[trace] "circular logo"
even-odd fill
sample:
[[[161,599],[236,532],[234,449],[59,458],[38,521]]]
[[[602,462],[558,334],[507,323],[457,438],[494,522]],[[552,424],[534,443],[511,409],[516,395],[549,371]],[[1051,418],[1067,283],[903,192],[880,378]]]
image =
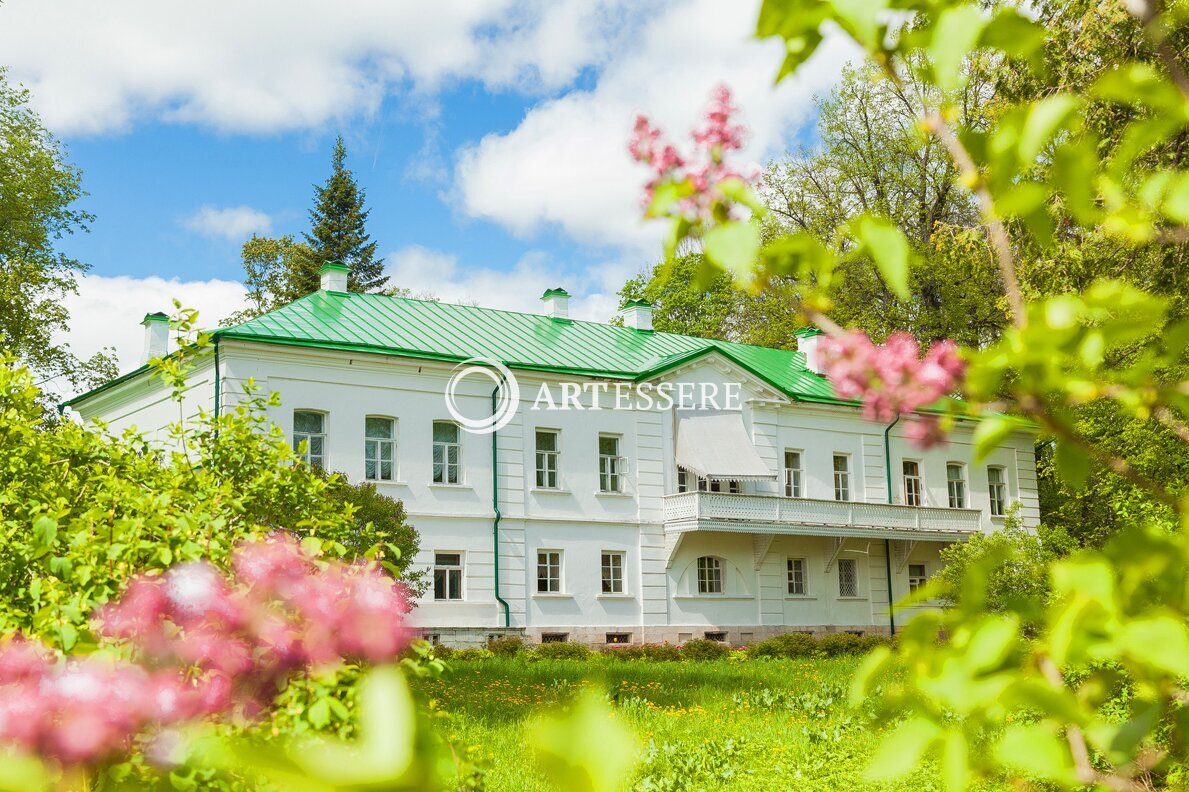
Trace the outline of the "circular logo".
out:
[[[506,426],[512,419],[520,400],[520,390],[514,374],[500,362],[485,358],[471,358],[459,364],[446,385],[445,398],[447,409],[454,420],[467,431],[478,434],[490,434]],[[459,409],[457,391],[459,384],[468,377],[476,374],[486,378],[496,387],[496,401],[491,414],[480,418],[468,417]]]

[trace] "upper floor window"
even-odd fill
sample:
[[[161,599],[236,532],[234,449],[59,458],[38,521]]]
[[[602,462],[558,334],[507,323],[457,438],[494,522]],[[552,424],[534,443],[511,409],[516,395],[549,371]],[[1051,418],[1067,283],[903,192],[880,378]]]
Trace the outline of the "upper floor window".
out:
[[[784,496],[797,498],[802,497],[802,474],[801,453],[797,451],[786,451],[784,453]]]
[[[695,487],[694,475],[683,469],[679,469],[677,475],[677,484],[679,493],[683,493],[691,491]]]
[[[926,569],[924,564],[908,564],[909,591],[914,592],[925,585],[927,581]]]
[[[620,437],[611,435],[599,435],[599,487],[602,492],[622,492],[622,473],[623,461],[620,455]]]
[[[722,565],[721,560],[712,556],[704,556],[698,558],[696,563],[698,594],[723,594]]]
[[[312,467],[322,470],[325,466],[325,414],[320,412],[304,410],[296,410],[293,415],[293,430],[292,445],[299,458],[306,462]]]
[[[463,567],[461,553],[448,553],[436,552],[433,574],[434,599],[443,601],[462,600],[462,589]]]
[[[537,554],[537,593],[561,593],[561,552],[554,550],[540,550]]]
[[[851,491],[849,457],[845,454],[833,454],[833,472],[835,500],[846,501],[851,500]]]
[[[1004,468],[997,466],[992,466],[987,469],[991,514],[995,516],[1005,516],[1007,507],[1007,486],[1004,473]]]
[[[555,430],[538,429],[535,433],[535,453],[536,487],[550,489],[558,489],[559,433]]]
[[[839,597],[859,597],[858,565],[856,559],[837,559],[839,591]]]
[[[708,480],[704,478],[699,478],[699,489],[703,491],[717,492],[725,492],[733,494],[737,494],[741,492],[741,482],[737,480]]]
[[[460,483],[461,457],[460,433],[458,425],[452,422],[436,421],[433,425],[433,442],[432,449],[433,483],[454,484]]]
[[[788,594],[798,596],[807,594],[806,559],[800,558],[789,558],[787,561],[787,584]]]
[[[372,416],[366,416],[365,421],[365,447],[364,451],[365,469],[365,478],[371,480],[392,481],[395,477],[395,420],[391,418]]]
[[[947,483],[949,508],[966,508],[966,493],[965,470],[963,465],[956,463],[947,463]]]
[[[922,506],[922,483],[919,463],[911,460],[904,460],[902,464],[904,493],[904,503],[909,506]]]
[[[624,552],[602,552],[601,557],[601,591],[605,594],[621,594],[625,591],[623,581],[624,575]]]

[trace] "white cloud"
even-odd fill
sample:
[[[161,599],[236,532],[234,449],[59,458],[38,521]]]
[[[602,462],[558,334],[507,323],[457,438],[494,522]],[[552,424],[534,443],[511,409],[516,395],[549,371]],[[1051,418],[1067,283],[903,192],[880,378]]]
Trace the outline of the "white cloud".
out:
[[[221,238],[230,242],[241,242],[253,234],[267,234],[271,229],[272,221],[269,215],[247,206],[225,207],[221,208],[210,205],[204,205],[192,214],[182,219],[182,225],[187,229],[205,236]]]
[[[837,39],[828,39],[821,51],[796,76],[773,89],[772,82],[783,54],[779,43],[752,39],[757,3],[723,3],[719,0],[690,0],[653,15],[634,43],[615,55],[591,90],[572,92],[534,107],[512,133],[490,135],[461,153],[456,170],[456,189],[466,214],[494,221],[523,236],[553,223],[578,240],[656,252],[662,228],[640,222],[639,199],[646,171],[627,156],[626,143],[636,113],[645,113],[683,143],[716,84],[724,83],[733,89],[751,136],[740,161],[758,161],[783,149],[790,135],[811,119],[811,96],[833,84],[852,49]]]
[[[123,128],[143,118],[196,123],[227,131],[261,132],[316,127],[329,121],[374,112],[384,95],[400,85],[431,92],[448,79],[474,77],[490,85],[513,85],[547,91],[563,86],[582,69],[608,56],[613,36],[633,26],[633,14],[645,13],[622,0],[531,0],[437,0],[430,5],[388,0],[340,0],[332,5],[304,0],[254,0],[250,2],[179,3],[156,0],[8,0],[0,6],[0,49],[13,77],[27,84],[47,125],[60,134],[94,133]]]
[[[142,363],[144,328],[139,324],[145,314],[160,311],[170,314],[174,312],[172,300],[176,297],[184,306],[198,310],[200,326],[212,328],[229,315],[245,307],[245,290],[241,284],[225,280],[186,281],[156,277],[136,278],[124,276],[110,277],[89,274],[78,278],[78,295],[68,295],[65,302],[71,318],[69,331],[56,341],[66,341],[77,356],[86,358],[108,346],[115,347],[121,373],[133,369]]]

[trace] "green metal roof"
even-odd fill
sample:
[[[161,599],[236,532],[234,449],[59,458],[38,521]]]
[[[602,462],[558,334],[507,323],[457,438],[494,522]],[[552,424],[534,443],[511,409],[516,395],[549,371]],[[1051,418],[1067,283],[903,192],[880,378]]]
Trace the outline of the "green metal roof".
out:
[[[498,360],[510,368],[643,381],[710,352],[718,352],[791,398],[807,401],[854,404],[837,398],[827,380],[807,369],[802,353],[660,332],[641,332],[630,328],[585,321],[559,322],[547,316],[380,295],[319,291],[240,325],[216,331],[217,337],[321,348],[351,350],[450,361],[483,358]]]

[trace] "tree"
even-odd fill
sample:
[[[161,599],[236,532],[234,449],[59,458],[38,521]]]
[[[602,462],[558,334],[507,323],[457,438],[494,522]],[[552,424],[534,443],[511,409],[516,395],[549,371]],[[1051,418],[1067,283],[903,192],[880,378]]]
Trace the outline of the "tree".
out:
[[[226,326],[235,325],[280,307],[309,293],[307,287],[312,282],[317,289],[319,264],[311,248],[304,243],[295,241],[291,234],[275,238],[253,235],[242,247],[242,256],[249,307],[230,316],[222,323]]]
[[[371,292],[380,290],[389,280],[383,273],[383,260],[374,258],[377,245],[367,234],[365,226],[370,210],[364,208],[365,191],[358,186],[351,171],[345,167],[346,150],[341,134],[336,140],[332,156],[332,173],[323,186],[315,188],[315,206],[310,211],[311,231],[303,236],[319,267],[325,261],[339,261],[351,267],[347,286],[352,291]],[[293,280],[306,294],[318,288],[317,273],[306,270],[295,274]]]
[[[104,351],[85,361],[78,359],[65,344],[56,342],[54,337],[66,329],[69,317],[62,298],[77,291],[77,276],[86,271],[87,266],[58,252],[54,246],[63,236],[85,230],[92,216],[75,205],[84,196],[79,169],[67,161],[62,145],[45,129],[36,113],[29,106],[29,92],[7,84],[5,70],[0,68],[0,289],[0,346],[18,357],[43,384],[57,380],[74,389],[84,389],[116,376],[115,355]]]

